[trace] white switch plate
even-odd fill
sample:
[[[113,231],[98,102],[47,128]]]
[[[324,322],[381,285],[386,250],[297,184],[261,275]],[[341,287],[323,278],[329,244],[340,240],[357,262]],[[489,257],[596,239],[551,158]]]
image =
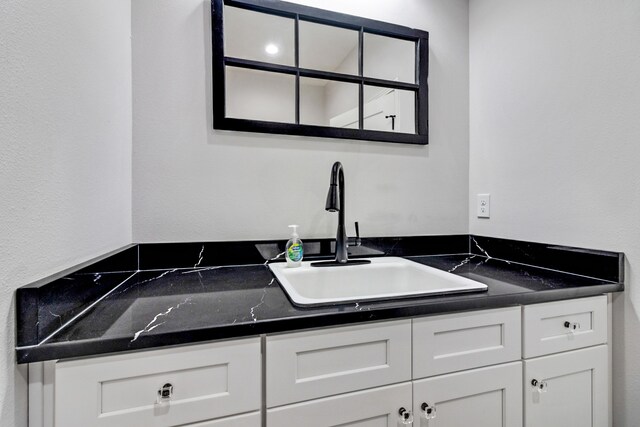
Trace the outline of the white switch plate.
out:
[[[477,217],[482,218],[490,218],[490,194],[477,194]]]

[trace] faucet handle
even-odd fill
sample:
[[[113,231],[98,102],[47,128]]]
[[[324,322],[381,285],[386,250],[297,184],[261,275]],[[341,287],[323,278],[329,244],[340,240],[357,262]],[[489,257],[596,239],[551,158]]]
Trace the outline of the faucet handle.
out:
[[[355,225],[356,237],[353,237],[347,238],[347,245],[350,246],[361,246],[361,240],[359,230],[359,225],[358,221],[355,221]]]

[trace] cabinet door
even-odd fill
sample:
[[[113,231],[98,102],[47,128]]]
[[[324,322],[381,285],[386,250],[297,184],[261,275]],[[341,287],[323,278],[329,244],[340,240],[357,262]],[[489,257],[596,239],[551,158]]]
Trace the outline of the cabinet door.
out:
[[[258,337],[240,340],[214,343],[67,361],[57,363],[55,369],[55,427],[166,427],[190,424],[259,410],[261,405],[261,389],[260,341]]]
[[[399,384],[350,393],[304,402],[267,410],[267,427],[289,427],[293,426],[320,427],[336,426],[345,427],[396,427],[398,424],[400,408],[410,409],[412,389],[411,382]]]
[[[424,427],[497,427],[522,427],[522,362],[511,363],[434,377],[414,382],[413,393],[414,425]],[[435,410],[435,418],[424,420],[423,408],[425,404]]]
[[[523,308],[523,357],[528,358],[593,346],[606,343],[607,339],[607,297],[603,295],[594,297],[529,305]]]
[[[193,424],[182,427],[261,427],[261,416],[260,412],[254,412],[252,413],[235,416]]]
[[[521,307],[474,311],[413,319],[413,378],[423,378],[453,372],[519,360],[521,356]]]
[[[267,336],[266,343],[266,402],[268,408],[332,395],[411,380],[411,320],[404,320],[372,323],[344,327],[330,328],[287,334]]]
[[[600,427],[608,425],[608,397],[607,362],[608,354],[606,344],[595,347],[548,356],[525,361],[524,391],[525,411],[525,427],[543,426],[548,427]],[[542,383],[544,392],[539,391]],[[532,385],[535,379],[536,386]]]

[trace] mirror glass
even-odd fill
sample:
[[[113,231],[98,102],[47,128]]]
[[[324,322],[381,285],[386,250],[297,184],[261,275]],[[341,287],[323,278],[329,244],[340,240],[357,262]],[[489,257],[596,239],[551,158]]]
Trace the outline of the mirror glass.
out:
[[[411,91],[364,85],[364,129],[373,130],[412,134],[416,132],[415,125],[415,93]]]
[[[213,100],[213,127],[217,129],[418,144],[428,144],[428,70],[415,71],[420,59],[428,56],[428,32],[278,0],[212,0]]]
[[[359,98],[359,85],[357,84],[311,78],[300,78],[300,123],[304,124],[359,129],[359,121],[358,104]]]
[[[402,82],[415,83],[416,76],[415,70],[416,44],[415,42],[368,33],[365,33],[363,43],[363,76]]]
[[[226,56],[291,66],[295,65],[295,20],[279,16],[256,12],[229,6],[224,7],[224,50]]]
[[[227,66],[225,70],[226,84],[225,88],[226,102],[226,117],[247,119],[285,123],[295,123],[295,96],[296,88],[295,76],[286,74],[232,67]]]
[[[299,25],[299,66],[303,68],[354,75],[358,75],[358,47],[359,31],[352,30],[300,20]]]

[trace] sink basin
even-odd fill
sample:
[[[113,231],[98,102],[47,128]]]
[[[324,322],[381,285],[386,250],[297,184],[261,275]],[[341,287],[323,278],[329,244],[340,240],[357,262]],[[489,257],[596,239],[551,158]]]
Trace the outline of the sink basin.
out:
[[[287,263],[271,263],[269,267],[285,291],[296,305],[305,306],[388,299],[479,291],[485,291],[488,287],[481,283],[399,257],[370,258],[370,264],[318,268],[311,266],[311,262],[302,262],[302,266],[295,268],[287,267]]]

